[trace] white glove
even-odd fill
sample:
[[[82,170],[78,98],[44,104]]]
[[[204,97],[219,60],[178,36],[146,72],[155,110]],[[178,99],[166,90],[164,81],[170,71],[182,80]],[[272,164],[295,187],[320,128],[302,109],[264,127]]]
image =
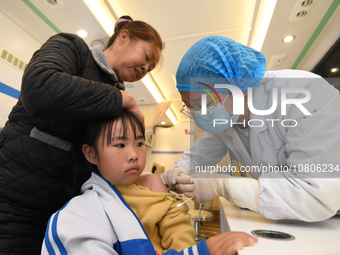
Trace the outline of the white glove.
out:
[[[182,173],[188,175],[189,175],[189,171],[186,169],[182,167],[178,167],[173,169],[165,171],[164,173],[160,174],[160,177],[164,185],[170,186],[172,184],[176,184],[176,179],[178,175]]]
[[[247,208],[253,211],[259,211],[257,199],[258,181],[252,178],[238,177],[231,176],[227,174],[207,173],[197,172],[190,176],[186,175],[181,175],[176,178],[177,183],[176,188],[178,190],[188,197],[194,197],[195,202],[203,203],[211,200],[218,196],[224,197],[228,201],[237,205],[243,208]]]
[[[222,196],[230,202],[229,194],[227,188],[227,181],[230,175],[225,174],[207,173],[197,172],[190,176],[184,175],[177,176],[176,181],[177,182],[176,189],[182,192],[185,196],[190,197],[194,197],[194,200],[200,203],[208,202],[218,196]]]

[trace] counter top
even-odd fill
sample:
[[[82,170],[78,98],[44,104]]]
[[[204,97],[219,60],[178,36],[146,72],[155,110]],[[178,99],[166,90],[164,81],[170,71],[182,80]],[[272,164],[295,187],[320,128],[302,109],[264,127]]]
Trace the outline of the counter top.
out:
[[[279,240],[267,239],[259,237],[258,243],[251,247],[245,247],[241,252],[240,250],[239,255],[255,255],[259,254],[264,255],[282,255],[296,255],[320,255],[324,254],[331,255],[340,255],[340,216],[336,216],[321,222],[304,222],[293,220],[281,220],[277,221],[268,219],[259,213],[254,212],[244,209],[242,209],[235,205],[230,203],[223,198],[220,198],[221,208],[221,225],[222,232],[230,231],[242,231],[247,233],[251,233],[251,231],[259,229],[266,230],[273,230],[287,233],[292,235],[296,238],[293,240]]]

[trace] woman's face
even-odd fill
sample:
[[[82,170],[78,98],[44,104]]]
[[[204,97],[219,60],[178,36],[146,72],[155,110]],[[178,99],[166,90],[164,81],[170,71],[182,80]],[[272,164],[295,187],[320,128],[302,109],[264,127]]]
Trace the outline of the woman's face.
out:
[[[137,81],[141,79],[149,72],[153,70],[160,60],[161,52],[159,48],[155,46],[155,44],[151,42],[147,42],[139,39],[133,40],[129,39],[129,34],[127,30],[123,30],[116,39],[112,46],[108,49],[103,52],[109,64],[117,76],[118,80],[123,81],[132,82]]]

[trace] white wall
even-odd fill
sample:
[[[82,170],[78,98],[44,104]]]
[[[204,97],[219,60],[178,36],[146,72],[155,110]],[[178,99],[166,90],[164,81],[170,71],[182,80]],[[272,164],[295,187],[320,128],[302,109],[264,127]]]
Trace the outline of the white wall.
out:
[[[152,148],[147,147],[147,160],[144,172],[151,172],[152,164],[156,161],[158,161],[165,165],[165,170],[171,169],[175,161],[180,158],[183,154],[156,154],[151,152],[161,151],[166,152],[176,152],[188,150],[190,146],[190,139],[193,139],[193,135],[186,134],[185,130],[190,130],[190,121],[182,121],[177,123],[176,125],[168,128],[156,127],[154,144]]]
[[[27,63],[28,63],[31,57],[36,50],[42,45],[13,22],[0,12],[0,29],[1,33],[0,42],[0,46],[1,46]],[[21,81],[23,72],[1,60],[0,61],[0,82],[1,82],[15,89],[20,91],[21,85]],[[17,99],[4,94],[0,92],[0,127],[3,127],[8,118],[8,115],[13,107],[16,103]]]

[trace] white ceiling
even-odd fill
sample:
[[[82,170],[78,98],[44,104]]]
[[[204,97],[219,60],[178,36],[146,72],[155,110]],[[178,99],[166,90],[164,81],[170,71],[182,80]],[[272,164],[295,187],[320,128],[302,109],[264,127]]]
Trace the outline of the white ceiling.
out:
[[[166,45],[163,54],[163,60],[161,67],[152,72],[152,76],[163,93],[166,99],[180,99],[179,95],[175,86],[174,76],[178,65],[182,57],[188,48],[198,40],[207,36],[218,35],[229,37],[241,43],[249,46],[251,41],[260,5],[264,2],[272,0],[124,0],[92,0],[96,1],[104,1],[110,8],[116,18],[123,15],[129,15],[135,20],[142,20],[150,24],[158,30]],[[62,0],[66,6],[57,10],[52,9],[47,0],[0,0],[0,11],[42,44],[51,36],[56,33],[46,22],[29,8],[25,2],[31,3],[57,27],[63,32],[74,33],[80,29],[86,30],[89,34],[85,41],[90,45],[97,39],[107,39],[107,35],[82,0]],[[334,0],[314,0],[311,8],[306,19],[299,22],[291,22],[290,18],[298,2],[303,0],[277,0],[276,4],[261,51],[267,57],[267,69],[273,55],[288,55],[281,68],[292,68],[295,62]],[[296,69],[311,70],[340,36],[340,7],[338,7],[297,67]],[[156,104],[155,100],[140,80],[133,87],[126,90],[135,96],[140,105],[144,105],[139,99],[143,99],[149,104]],[[182,102],[178,101],[171,104],[178,119],[183,119],[179,111],[182,106]],[[293,34],[297,37],[291,44],[282,44],[282,38],[289,34]],[[170,125],[170,120],[164,115],[161,120]]]

